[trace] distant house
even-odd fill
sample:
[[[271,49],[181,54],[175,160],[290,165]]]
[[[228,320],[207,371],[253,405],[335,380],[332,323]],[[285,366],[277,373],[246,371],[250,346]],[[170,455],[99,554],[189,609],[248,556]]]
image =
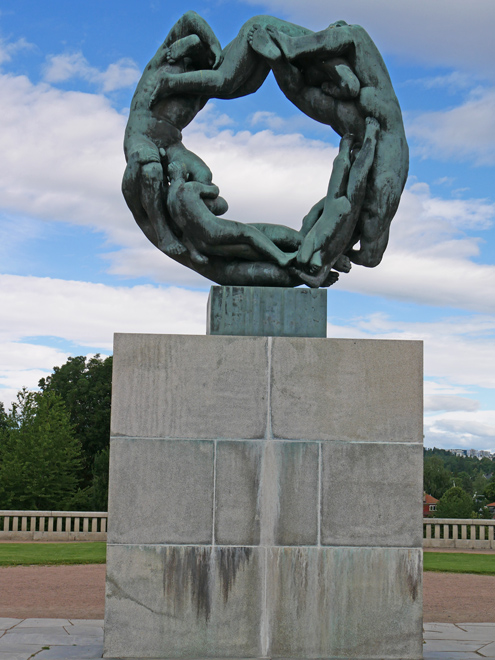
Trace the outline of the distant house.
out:
[[[436,510],[436,507],[439,500],[424,492],[423,499],[423,517],[432,516]],[[494,506],[495,508],[495,503]]]
[[[491,503],[486,505],[486,506],[489,510],[491,515],[492,515],[492,518],[495,518],[495,502]]]

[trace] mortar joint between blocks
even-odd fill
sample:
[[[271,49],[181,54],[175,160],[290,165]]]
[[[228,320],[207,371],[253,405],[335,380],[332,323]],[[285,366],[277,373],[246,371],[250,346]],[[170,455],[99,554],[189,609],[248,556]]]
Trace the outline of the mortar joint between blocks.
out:
[[[273,337],[267,337],[267,410],[266,427],[265,440],[273,440],[272,425],[271,421],[272,417],[271,412],[271,390],[272,368],[272,357]]]

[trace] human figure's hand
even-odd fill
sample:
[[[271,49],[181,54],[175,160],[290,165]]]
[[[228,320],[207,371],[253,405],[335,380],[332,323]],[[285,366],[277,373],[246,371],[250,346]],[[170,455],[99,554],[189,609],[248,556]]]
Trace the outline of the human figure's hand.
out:
[[[218,68],[222,63],[224,58],[222,50],[220,46],[221,45],[213,44],[211,46],[211,51],[213,58],[212,70],[213,69],[218,69]]]

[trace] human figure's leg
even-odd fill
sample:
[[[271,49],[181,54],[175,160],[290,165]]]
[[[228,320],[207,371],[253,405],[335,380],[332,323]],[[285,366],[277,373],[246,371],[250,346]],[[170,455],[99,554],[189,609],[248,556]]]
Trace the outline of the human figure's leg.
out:
[[[281,225],[270,223],[247,223],[251,226],[254,227],[260,231],[271,240],[274,244],[285,252],[297,251],[299,249],[303,236],[297,231],[291,228]]]
[[[166,95],[174,93],[199,93],[206,96],[214,97],[219,95],[223,98],[235,97],[237,90],[243,88],[242,96],[251,92],[243,90],[251,78],[257,81],[252,92],[258,88],[269,73],[269,67],[249,45],[247,38],[251,25],[243,27],[237,36],[223,51],[223,60],[218,69],[187,72],[181,74],[162,72],[161,79],[151,96],[150,107]]]
[[[349,174],[351,169],[350,152],[354,139],[352,135],[347,135],[342,138],[339,153],[334,160],[323,211],[318,220],[307,234],[299,251],[297,259],[300,264],[307,264],[312,258],[314,253],[324,248],[326,243],[334,236],[341,227],[342,221],[348,219],[350,209],[343,207],[348,182]],[[348,245],[349,235],[343,245]],[[343,251],[341,250],[334,256],[336,257]]]
[[[159,249],[168,254],[179,254],[184,251],[184,247],[170,229],[167,219],[167,213],[163,201],[165,197],[166,193],[163,180],[163,170],[160,163],[153,162],[141,165],[141,202],[155,230]]]
[[[345,253],[353,263],[367,267],[373,268],[380,264],[389,240],[389,226],[380,235],[371,237],[367,236],[365,232],[362,233],[360,239],[360,247],[358,250],[354,249],[349,250]],[[373,223],[375,219],[371,218],[368,222]],[[363,223],[366,227],[367,220]]]
[[[338,27],[331,26],[325,30],[308,35],[290,37],[275,26],[268,25],[266,29],[275,42],[280,48],[283,54],[290,62],[301,56],[322,55],[338,55],[345,48],[353,43],[352,35],[349,29],[350,26]]]
[[[377,120],[372,117],[367,117],[365,121],[366,126],[364,140],[361,148],[358,153],[349,173],[346,195],[354,208],[361,207],[364,201],[369,172],[374,162],[375,153],[380,126]]]

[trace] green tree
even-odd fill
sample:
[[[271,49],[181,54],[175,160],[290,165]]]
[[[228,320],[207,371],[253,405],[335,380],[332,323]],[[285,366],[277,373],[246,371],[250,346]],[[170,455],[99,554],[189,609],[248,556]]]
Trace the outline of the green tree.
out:
[[[425,459],[424,464],[424,491],[429,494],[438,499],[440,499],[442,496],[452,484],[452,473],[445,468],[442,459],[438,456],[434,455]]]
[[[7,427],[8,421],[7,423],[8,418],[3,402],[0,401],[0,431],[7,428]]]
[[[491,503],[495,502],[495,477],[494,477],[486,484],[483,493],[487,501],[487,503]]]
[[[469,474],[465,471],[461,471],[454,475],[454,479],[455,485],[459,486],[467,493],[472,496],[474,491],[473,488],[473,483],[471,478]]]
[[[462,488],[455,486],[446,491],[439,501],[436,508],[435,517],[440,518],[473,518],[473,501],[469,494],[465,492]]]
[[[68,414],[60,397],[52,392],[41,393],[28,391],[24,389],[17,395],[17,402],[13,404],[11,411],[5,418],[5,425],[0,430],[0,508],[38,510],[65,509],[67,503],[77,490],[81,460],[80,444],[75,438]]]
[[[69,413],[76,437],[80,441],[83,453],[82,484],[86,488],[91,486],[94,478],[95,460],[97,455],[109,447],[112,360],[111,356],[104,359],[97,355],[88,359],[84,356],[72,357],[61,367],[55,367],[52,375],[39,381],[39,386],[43,392],[55,392],[61,397]]]

